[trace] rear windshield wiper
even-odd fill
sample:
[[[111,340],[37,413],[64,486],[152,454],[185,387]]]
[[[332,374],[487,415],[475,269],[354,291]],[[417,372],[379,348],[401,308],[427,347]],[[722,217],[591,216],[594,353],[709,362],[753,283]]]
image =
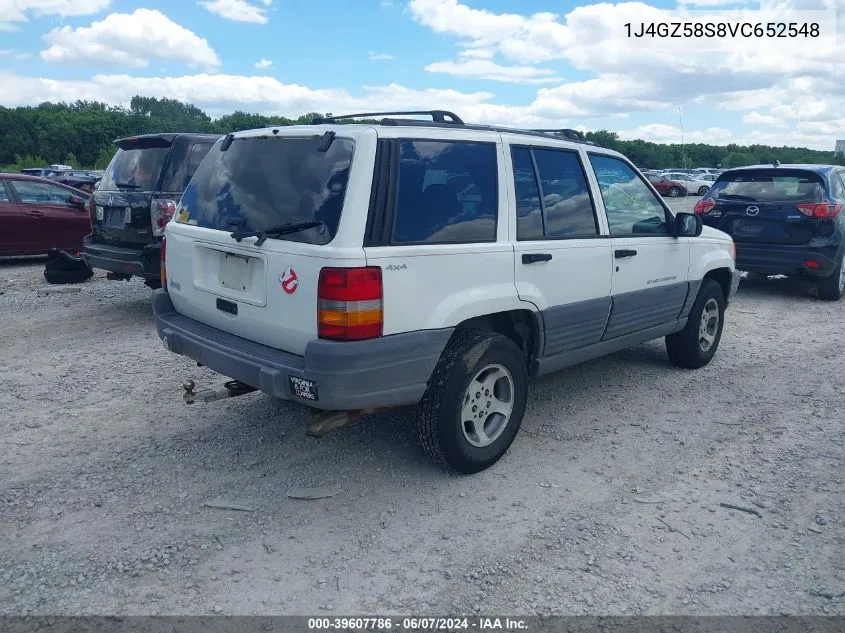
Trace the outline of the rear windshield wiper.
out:
[[[290,234],[316,227],[324,224],[322,221],[316,220],[301,222],[289,223],[267,227],[261,230],[251,231],[235,231],[230,234],[232,238],[239,242],[244,238],[249,237],[256,237],[260,238],[254,244],[259,247],[269,237],[277,237],[283,235]]]
[[[120,188],[137,189],[141,189],[142,187],[140,185],[128,183],[119,182],[115,182],[115,185]]]
[[[756,201],[756,198],[750,196],[746,196],[737,194],[718,194],[718,193],[714,196],[719,199],[738,200],[753,202]]]

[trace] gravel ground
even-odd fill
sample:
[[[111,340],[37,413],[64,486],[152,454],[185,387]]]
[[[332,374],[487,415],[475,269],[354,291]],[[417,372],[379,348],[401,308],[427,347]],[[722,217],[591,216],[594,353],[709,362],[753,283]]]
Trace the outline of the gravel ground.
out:
[[[845,374],[836,341],[845,338],[844,305],[819,302],[807,286],[785,280],[745,281],[728,312],[721,348],[710,366],[695,372],[671,367],[659,340],[535,381],[521,433],[503,461],[475,477],[452,476],[436,469],[413,443],[408,410],[372,416],[319,440],[303,435],[308,416],[301,408],[257,394],[190,408],[181,402],[181,380],[193,376],[201,386],[219,386],[222,378],[164,350],[155,334],[147,289],[139,282],[109,282],[100,273],[72,293],[41,295],[43,261],[0,263],[0,306],[6,391],[0,393],[0,598],[0,614],[255,614],[360,613],[762,614],[845,614],[843,460],[845,449],[840,393]],[[315,486],[334,496],[316,500],[291,499],[288,491]],[[241,510],[206,507],[207,503],[241,505]],[[694,198],[672,203],[684,209]]]

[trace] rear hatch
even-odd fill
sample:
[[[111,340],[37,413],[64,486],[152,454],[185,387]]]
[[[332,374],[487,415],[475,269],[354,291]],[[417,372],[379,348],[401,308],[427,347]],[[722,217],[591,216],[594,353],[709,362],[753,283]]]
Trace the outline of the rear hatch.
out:
[[[151,218],[151,205],[157,191],[161,191],[162,177],[171,147],[171,139],[164,137],[141,137],[117,140],[118,150],[106,170],[94,195],[95,210],[92,219],[95,240],[102,243],[116,245],[135,245],[142,247],[154,240]],[[179,196],[171,196],[174,204]]]
[[[308,342],[318,337],[318,287],[323,267],[363,268],[366,263],[362,242],[367,216],[377,137],[374,129],[338,126],[334,139],[324,136],[327,126],[282,128],[273,132],[252,131],[218,142],[203,160],[181,198],[174,220],[165,229],[167,289],[176,310],[190,318],[248,339],[296,354],[303,354]],[[287,231],[263,231],[286,225]],[[342,292],[333,298],[344,299]]]
[[[704,223],[732,235],[735,242],[795,245],[805,244],[818,235],[831,234],[833,227],[825,211],[827,198],[824,181],[820,175],[810,171],[774,168],[733,172],[721,175],[713,185],[708,193],[696,206],[696,213],[700,214]],[[828,212],[833,213],[833,205],[829,205]]]

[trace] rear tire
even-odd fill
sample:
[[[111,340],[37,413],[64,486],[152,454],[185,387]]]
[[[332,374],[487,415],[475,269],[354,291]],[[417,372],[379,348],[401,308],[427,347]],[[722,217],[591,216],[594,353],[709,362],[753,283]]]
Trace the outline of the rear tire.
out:
[[[703,196],[706,195],[709,190],[709,187],[705,186],[703,186],[698,189],[698,192],[697,192],[699,196]]]
[[[677,366],[689,369],[698,369],[708,364],[716,353],[721,337],[724,321],[725,299],[721,286],[713,279],[705,279],[700,289],[684,329],[665,338],[666,350],[671,362]]]
[[[675,198],[680,196],[681,192],[679,188],[674,186],[669,188],[668,193],[669,197]]]
[[[491,466],[501,458],[513,442],[523,419],[527,398],[527,366],[522,351],[512,340],[500,334],[481,330],[457,331],[444,351],[433,373],[426,391],[416,410],[416,432],[423,449],[436,463],[464,474],[477,473]]]
[[[820,279],[817,283],[817,290],[820,298],[827,301],[836,301],[840,300],[845,290],[845,254],[838,265],[834,270],[832,274],[827,277]]]

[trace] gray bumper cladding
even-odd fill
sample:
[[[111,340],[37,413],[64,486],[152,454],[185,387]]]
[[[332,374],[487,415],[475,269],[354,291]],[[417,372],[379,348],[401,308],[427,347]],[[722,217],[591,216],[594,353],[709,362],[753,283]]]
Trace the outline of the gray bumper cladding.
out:
[[[341,342],[314,340],[307,345],[304,356],[298,356],[239,337],[196,321],[176,312],[166,290],[157,290],[153,296],[153,308],[158,335],[170,351],[186,356],[225,376],[238,380],[276,398],[298,401],[319,409],[330,410],[351,410],[416,404],[423,397],[428,381],[452,332],[452,328],[411,332],[362,341]],[[296,395],[295,390],[309,397]]]

